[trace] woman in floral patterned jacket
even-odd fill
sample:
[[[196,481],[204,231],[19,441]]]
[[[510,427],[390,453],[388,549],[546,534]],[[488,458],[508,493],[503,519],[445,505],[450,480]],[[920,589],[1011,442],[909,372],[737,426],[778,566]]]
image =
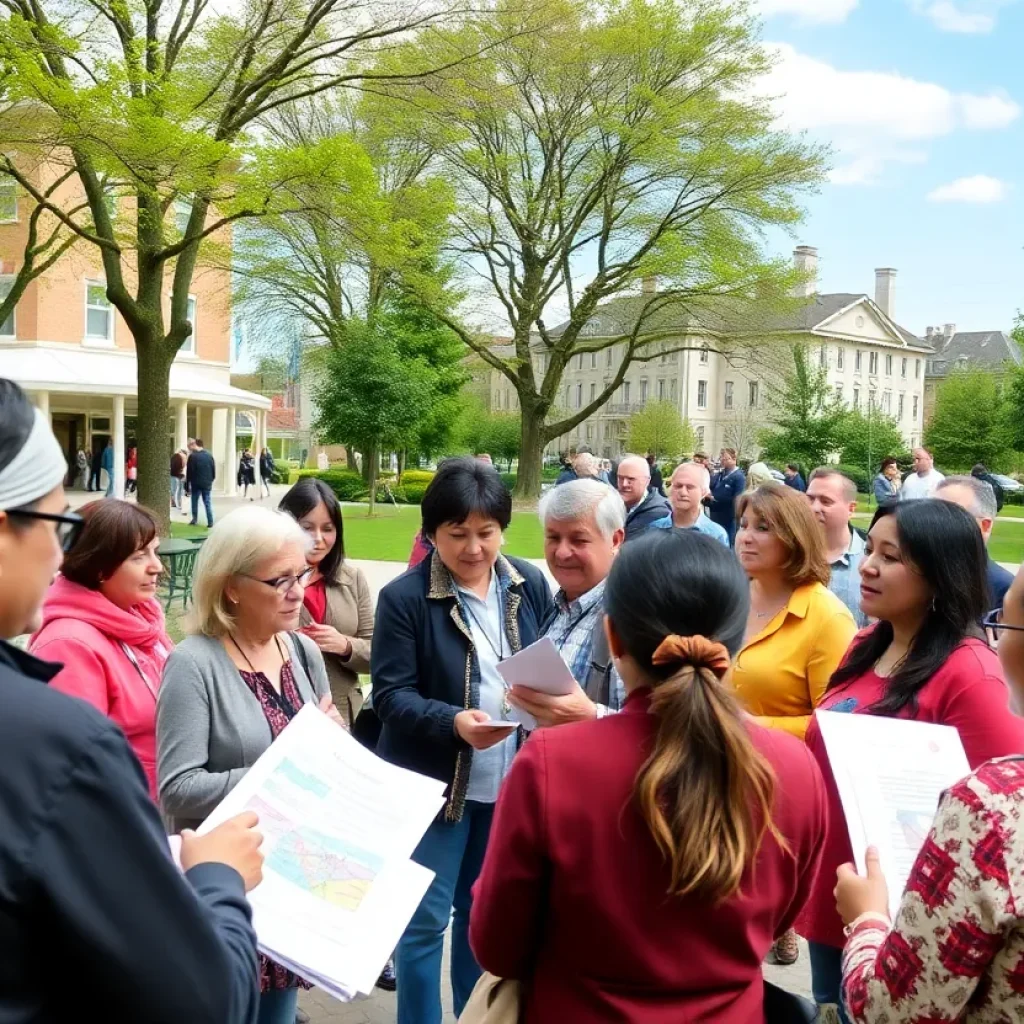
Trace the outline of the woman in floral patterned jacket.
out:
[[[993,1024],[1024,1019],[1024,756],[1010,756],[986,763],[944,794],[931,830],[910,875],[894,924],[889,922],[887,889],[874,851],[869,851],[867,877],[859,878],[849,864],[841,868],[836,893],[837,907],[849,934],[843,960],[843,993],[849,1018],[859,1024],[965,1021],[971,1024]],[[992,625],[999,638],[999,656],[1004,672],[1019,697],[1024,694],[1024,567],[1005,596],[1001,621]]]

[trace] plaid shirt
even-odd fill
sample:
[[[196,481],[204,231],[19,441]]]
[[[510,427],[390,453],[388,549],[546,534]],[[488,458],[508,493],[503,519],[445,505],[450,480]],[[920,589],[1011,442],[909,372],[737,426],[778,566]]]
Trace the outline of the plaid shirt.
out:
[[[856,531],[851,529],[851,539],[848,551],[836,561],[831,563],[831,574],[828,586],[830,591],[851,611],[859,629],[868,625],[868,617],[860,610],[860,580],[859,567],[865,555],[865,544],[863,538]]]
[[[606,583],[602,581],[575,601],[568,602],[563,591],[559,589],[554,599],[557,612],[544,634],[552,640],[573,676],[581,687],[585,686],[590,669],[594,629],[604,612],[603,597]],[[624,686],[613,666],[611,681],[610,711],[619,711],[625,702]]]

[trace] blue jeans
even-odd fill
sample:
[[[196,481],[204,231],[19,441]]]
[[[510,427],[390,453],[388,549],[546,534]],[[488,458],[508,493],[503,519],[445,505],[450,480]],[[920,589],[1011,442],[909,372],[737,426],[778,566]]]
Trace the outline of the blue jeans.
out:
[[[178,477],[170,476],[170,496],[171,502],[176,508],[180,510],[182,506],[182,498],[184,487],[184,479]]]
[[[294,1024],[296,1013],[298,997],[298,989],[294,988],[266,991],[260,997],[257,1024]]]
[[[467,801],[461,821],[454,823],[435,821],[428,829],[413,855],[415,861],[435,872],[435,877],[400,941],[395,955],[398,999],[397,1024],[440,1024],[442,1018],[440,984],[444,934],[452,917],[451,979],[455,1017],[460,1016],[481,973],[469,946],[468,929],[472,887],[480,872],[493,818],[494,805]]]
[[[113,470],[104,470],[107,474],[107,484],[105,493],[105,497],[109,497],[113,495],[114,484]]]
[[[204,505],[207,523],[208,528],[213,526],[213,516],[211,496],[211,491],[209,488],[200,490],[194,487],[191,489],[191,523],[196,524],[198,520],[198,512],[200,495]]]
[[[812,990],[815,1002],[820,1005],[833,1004],[839,1006],[839,1013],[842,1024],[850,1024],[842,1000],[842,949],[815,942],[808,942],[812,979]]]

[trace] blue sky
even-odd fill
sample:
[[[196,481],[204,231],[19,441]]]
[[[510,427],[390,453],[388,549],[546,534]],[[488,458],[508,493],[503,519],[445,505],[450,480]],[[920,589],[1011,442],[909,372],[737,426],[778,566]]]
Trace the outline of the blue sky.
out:
[[[954,322],[961,330],[1010,329],[1016,310],[1024,306],[1024,76],[1020,47],[1024,34],[1024,0],[756,0],[764,17],[763,39],[777,48],[778,63],[768,90],[778,98],[782,122],[834,146],[832,179],[808,205],[808,216],[795,241],[820,249],[820,291],[863,291],[873,295],[875,266],[897,267],[896,319],[919,335],[927,325]],[[787,237],[778,246],[793,248]]]

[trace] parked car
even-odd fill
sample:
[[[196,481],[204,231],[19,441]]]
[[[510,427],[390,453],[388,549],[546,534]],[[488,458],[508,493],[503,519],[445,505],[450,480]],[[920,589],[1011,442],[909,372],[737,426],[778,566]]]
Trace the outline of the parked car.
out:
[[[1009,494],[1011,493],[1015,494],[1024,492],[1024,485],[1007,475],[995,473],[991,475],[998,483],[1005,493]]]

